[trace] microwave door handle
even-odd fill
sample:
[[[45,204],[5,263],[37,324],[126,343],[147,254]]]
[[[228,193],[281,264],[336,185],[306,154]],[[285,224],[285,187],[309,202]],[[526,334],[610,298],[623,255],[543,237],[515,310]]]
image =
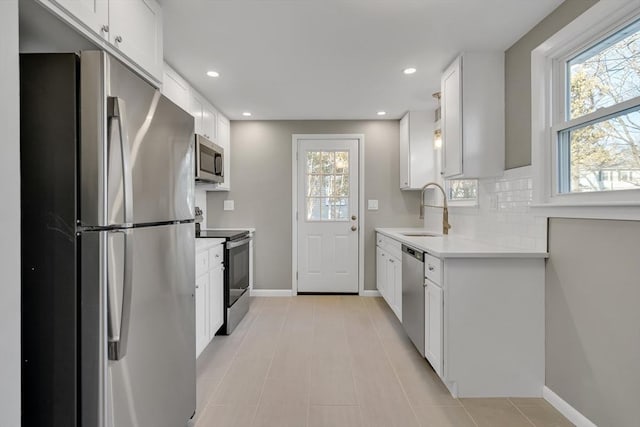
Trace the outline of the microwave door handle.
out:
[[[107,279],[108,323],[108,358],[115,361],[120,360],[126,355],[127,349],[131,310],[133,263],[133,241],[132,230],[119,230],[108,232]],[[118,255],[123,255],[120,259],[122,263],[122,297],[118,302],[117,282],[118,278],[116,264],[118,260]],[[122,254],[118,254],[114,242],[115,236],[123,235],[124,250]]]
[[[131,148],[128,133],[126,110],[126,106],[124,100],[118,97],[108,97],[108,115],[110,120],[117,120],[120,139],[120,147],[122,167],[123,181],[122,198],[123,196],[124,225],[127,226],[133,224],[133,199],[132,172],[130,158]]]

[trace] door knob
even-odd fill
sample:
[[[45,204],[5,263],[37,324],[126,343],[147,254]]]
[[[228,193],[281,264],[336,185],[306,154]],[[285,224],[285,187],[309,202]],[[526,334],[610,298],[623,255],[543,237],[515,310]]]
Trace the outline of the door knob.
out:
[[[352,232],[353,231],[356,231],[357,229],[357,225],[356,227],[355,225],[351,227]]]
[[[357,216],[356,215],[352,215],[351,218],[351,219],[355,221],[356,219],[357,221]]]

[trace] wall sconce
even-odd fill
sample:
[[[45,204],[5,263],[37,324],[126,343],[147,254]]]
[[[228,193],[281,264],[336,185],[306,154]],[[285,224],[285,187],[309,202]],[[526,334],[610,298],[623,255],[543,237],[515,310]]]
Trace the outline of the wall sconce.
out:
[[[434,132],[434,148],[436,149],[440,149],[442,146],[442,134],[440,129],[436,129]]]
[[[434,116],[435,121],[434,142],[434,148],[439,150],[442,146],[442,134],[440,126],[441,120],[441,92],[437,92],[432,95],[437,101],[438,106],[435,112],[435,118]]]

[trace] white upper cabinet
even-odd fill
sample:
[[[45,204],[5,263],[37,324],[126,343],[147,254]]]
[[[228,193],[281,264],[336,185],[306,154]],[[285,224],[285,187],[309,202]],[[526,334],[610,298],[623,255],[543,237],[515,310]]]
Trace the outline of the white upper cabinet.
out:
[[[108,10],[109,6],[109,0],[55,0],[54,2],[63,8],[66,12],[75,17],[78,22],[87,27],[94,32],[104,37],[108,37],[109,14]]]
[[[230,177],[231,179],[230,168],[231,151],[230,142],[230,122],[226,117],[219,113],[217,115],[217,144],[221,146],[224,150],[224,161],[223,166],[224,182],[217,185],[215,189],[217,191],[230,191]]]
[[[57,16],[80,32],[94,43],[119,59],[125,62],[143,75],[152,83],[158,87],[162,81],[163,66],[162,13],[161,8],[155,0],[36,0]]]
[[[441,78],[442,134],[442,176],[452,179],[493,177],[502,175],[504,170],[504,150],[505,146],[504,127],[504,52],[475,52],[462,54],[446,69]]]
[[[434,160],[435,154],[433,147],[433,119],[428,112],[422,111],[410,111],[400,120],[400,188],[403,190],[413,190],[420,189],[427,183],[435,180],[435,164]]]
[[[195,119],[195,133],[203,136],[209,140],[216,143],[217,112],[204,98],[194,91],[192,93],[191,108],[191,112]]]
[[[188,82],[181,77],[178,73],[165,63],[164,66],[162,88],[162,93],[168,98],[187,112],[191,113],[191,91]]]
[[[131,59],[136,62],[153,76],[161,78],[163,69],[162,11],[158,3],[154,0],[109,0],[109,42]]]

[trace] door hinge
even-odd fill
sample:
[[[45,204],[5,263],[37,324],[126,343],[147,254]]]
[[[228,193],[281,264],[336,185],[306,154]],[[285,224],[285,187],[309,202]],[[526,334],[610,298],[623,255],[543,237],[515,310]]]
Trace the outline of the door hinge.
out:
[[[298,160],[298,152],[296,152],[296,160]]]
[[[298,280],[299,274],[300,273],[296,272],[296,280]]]

